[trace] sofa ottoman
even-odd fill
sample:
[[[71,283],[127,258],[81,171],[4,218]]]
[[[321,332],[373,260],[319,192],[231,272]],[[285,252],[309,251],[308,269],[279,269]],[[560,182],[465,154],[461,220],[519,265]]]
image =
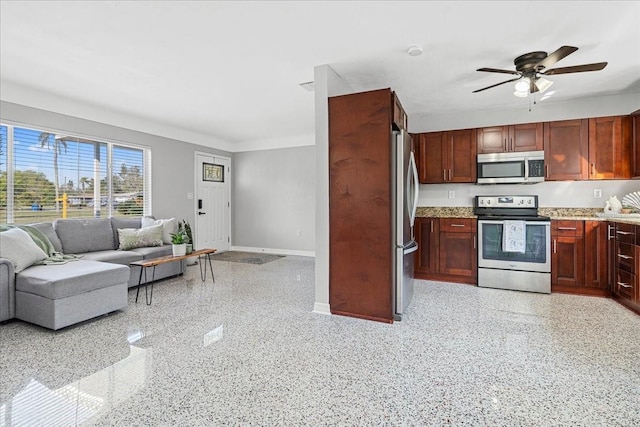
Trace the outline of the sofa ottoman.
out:
[[[117,310],[126,309],[128,302],[128,284],[130,273],[128,266],[88,260],[79,260],[60,265],[49,265],[33,266],[17,274],[15,286],[15,317],[22,320],[55,330]]]

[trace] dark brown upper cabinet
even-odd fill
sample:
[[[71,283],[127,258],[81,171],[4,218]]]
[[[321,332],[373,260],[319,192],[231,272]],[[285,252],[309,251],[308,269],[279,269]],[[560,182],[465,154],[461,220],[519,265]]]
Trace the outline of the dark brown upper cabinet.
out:
[[[530,123],[528,124],[523,124],[503,126],[498,126],[482,128],[477,129],[477,154],[530,151],[543,150],[543,123]]]
[[[471,183],[476,181],[476,129],[471,129],[416,134],[414,141],[417,146],[419,174],[420,183]]]
[[[588,152],[589,146],[588,119],[575,120],[557,121],[544,123],[544,128],[545,176],[545,180],[550,181],[573,180],[588,180]]]
[[[589,179],[627,179],[631,177],[631,116],[610,116],[612,117],[589,118]]]
[[[632,178],[640,178],[640,110],[639,110],[631,114],[632,128],[632,151],[633,155],[632,172]]]

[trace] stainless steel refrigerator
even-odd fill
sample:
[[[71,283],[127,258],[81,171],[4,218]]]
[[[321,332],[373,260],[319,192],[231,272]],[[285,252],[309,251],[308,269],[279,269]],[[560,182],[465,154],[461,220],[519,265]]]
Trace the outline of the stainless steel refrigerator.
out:
[[[414,152],[413,143],[409,134],[404,131],[394,131],[392,137],[392,195],[394,202],[392,219],[394,250],[395,254],[393,266],[394,272],[395,307],[394,320],[401,320],[412,298],[414,289],[414,259],[418,246],[415,240],[414,225],[418,200],[419,188],[418,175]]]

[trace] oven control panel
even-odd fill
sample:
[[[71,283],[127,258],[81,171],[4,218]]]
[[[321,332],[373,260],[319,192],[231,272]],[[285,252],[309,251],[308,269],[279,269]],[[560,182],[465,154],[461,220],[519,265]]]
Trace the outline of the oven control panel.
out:
[[[537,196],[476,196],[476,207],[491,208],[538,208],[538,203]]]

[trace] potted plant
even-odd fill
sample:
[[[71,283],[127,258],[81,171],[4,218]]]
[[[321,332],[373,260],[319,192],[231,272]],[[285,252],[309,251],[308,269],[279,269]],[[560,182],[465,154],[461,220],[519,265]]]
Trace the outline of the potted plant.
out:
[[[179,223],[177,233],[171,233],[172,251],[173,256],[181,256],[186,254],[186,242],[187,236],[182,224],[183,223]]]
[[[186,254],[190,254],[192,252],[193,248],[193,239],[191,227],[188,221],[189,220],[183,219],[182,222],[182,227],[186,235]]]

